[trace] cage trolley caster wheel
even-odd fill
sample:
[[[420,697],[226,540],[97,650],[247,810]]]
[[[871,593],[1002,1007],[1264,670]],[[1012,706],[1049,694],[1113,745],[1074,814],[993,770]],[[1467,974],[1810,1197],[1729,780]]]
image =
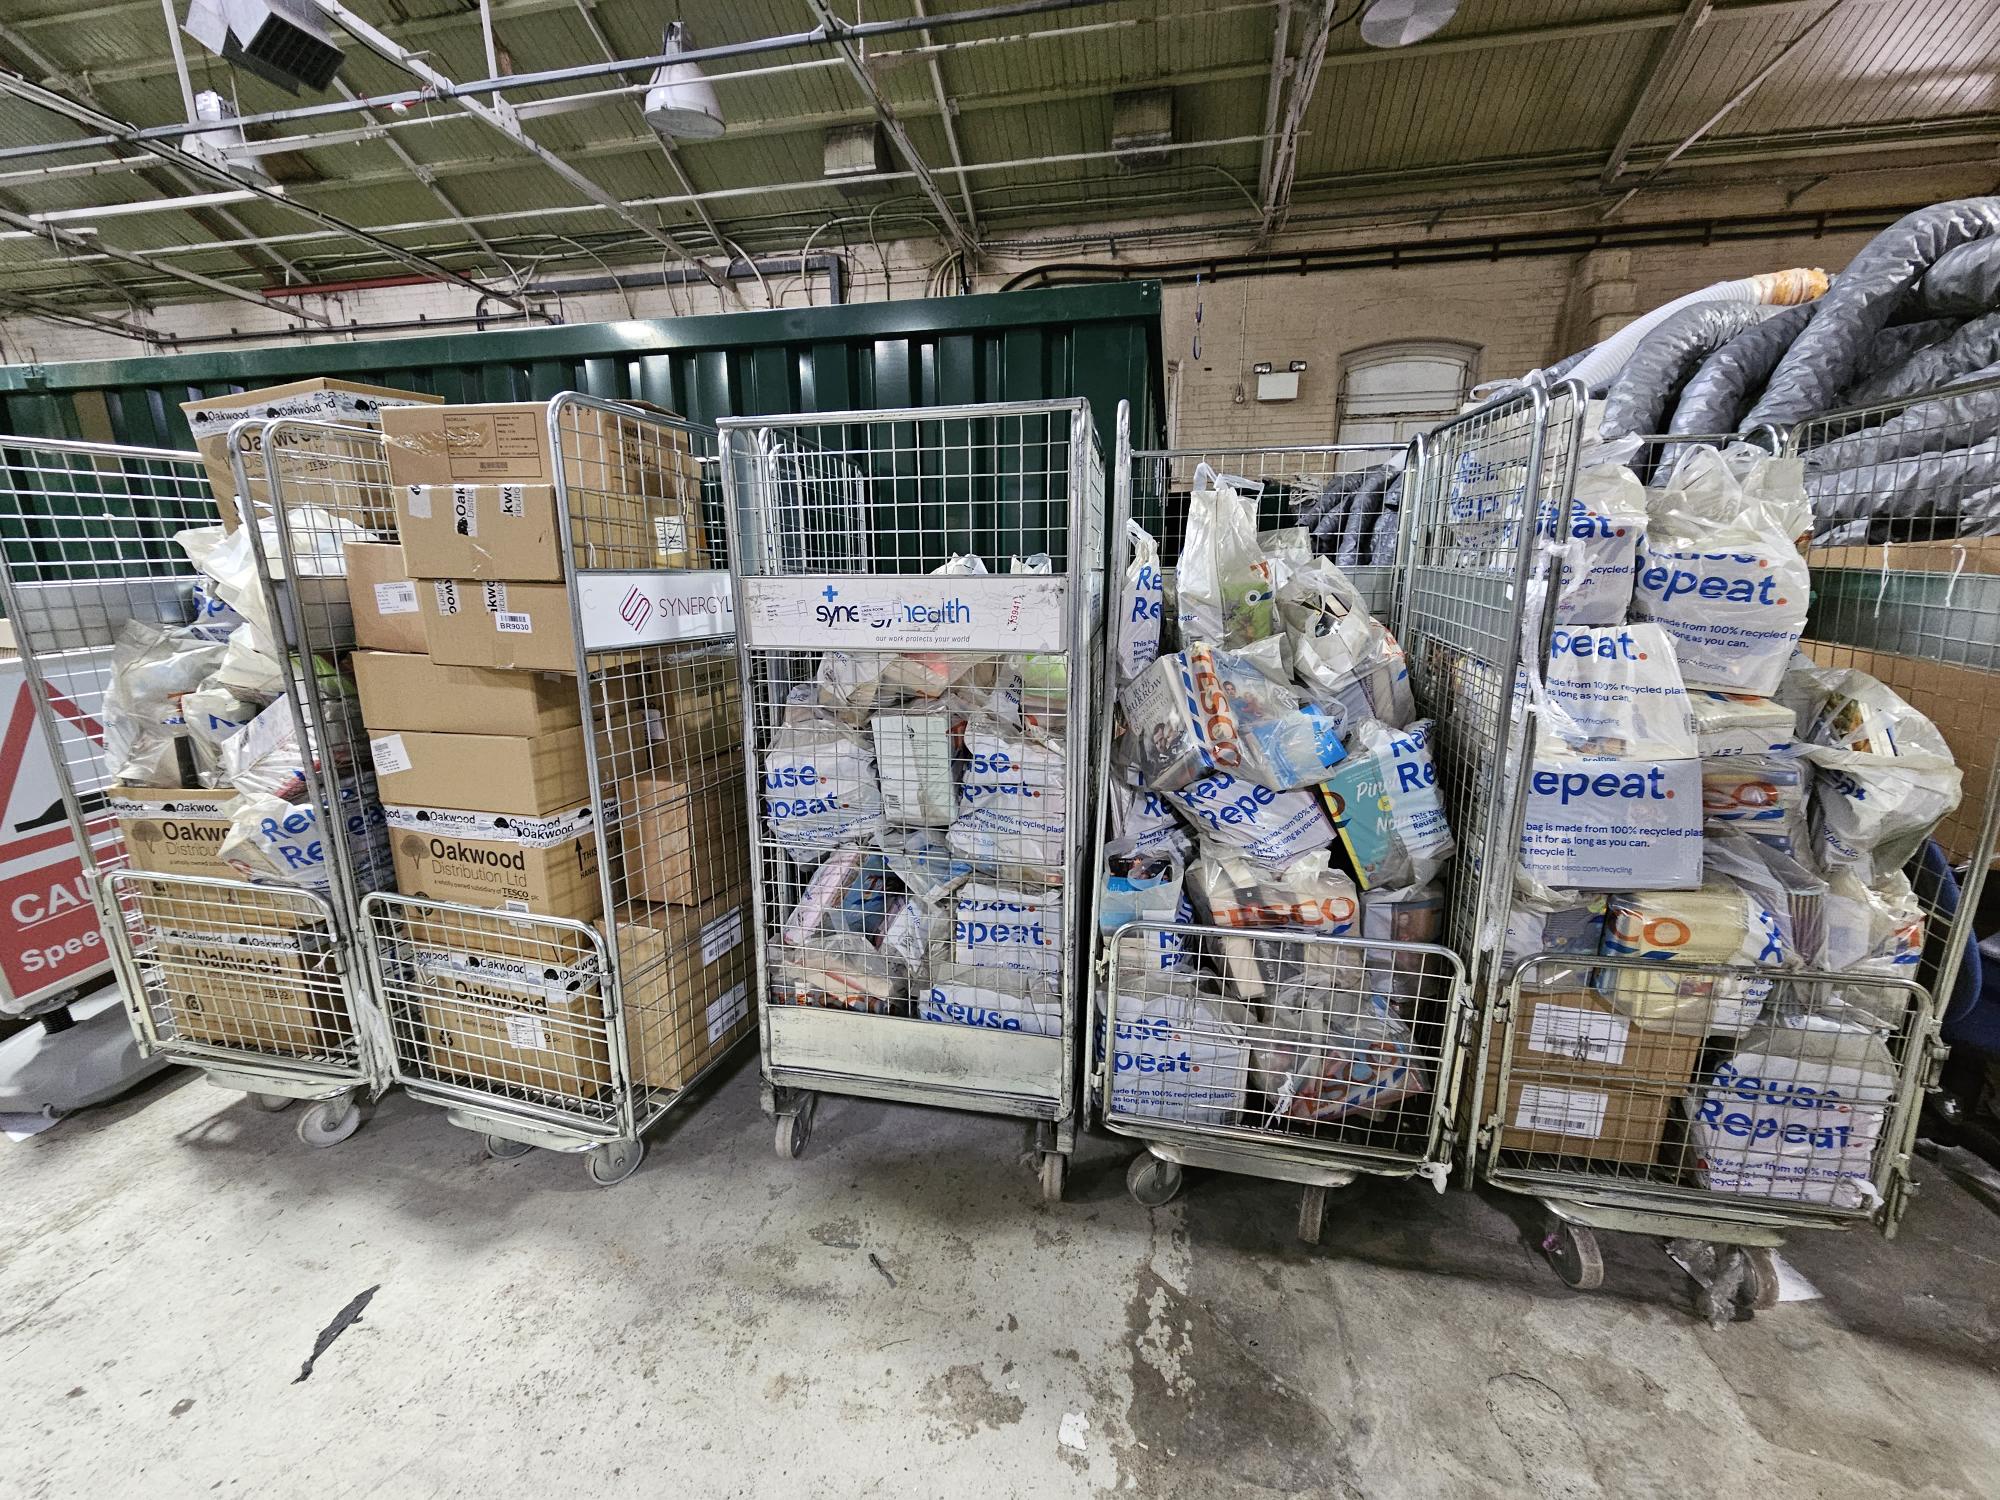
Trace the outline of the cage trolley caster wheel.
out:
[[[343,1142],[354,1134],[361,1124],[361,1106],[352,1096],[343,1095],[337,1098],[316,1101],[299,1117],[296,1134],[302,1143],[312,1148],[327,1148]]]
[[[1552,1219],[1542,1243],[1543,1250],[1560,1279],[1572,1289],[1582,1291],[1594,1290],[1602,1286],[1604,1274],[1603,1262],[1595,1235],[1588,1227]]]
[[[1182,1169],[1179,1164],[1156,1156],[1149,1152],[1143,1152],[1132,1159],[1125,1176],[1129,1195],[1139,1204],[1150,1209],[1164,1206],[1178,1194],[1182,1185]]]
[[[645,1155],[643,1141],[635,1139],[609,1143],[591,1148],[585,1158],[587,1174],[593,1183],[602,1187],[614,1186],[624,1181],[636,1172]]]
[[[483,1138],[485,1151],[489,1158],[500,1160],[516,1159],[525,1156],[535,1149],[531,1144],[495,1134],[486,1134]]]
[[[811,1139],[816,1108],[816,1095],[808,1094],[798,1100],[794,1107],[780,1112],[776,1117],[775,1144],[777,1155],[783,1160],[796,1160],[803,1155]]]
[[[1050,1150],[1041,1154],[1039,1165],[1039,1179],[1042,1198],[1048,1203],[1058,1203],[1062,1201],[1065,1186],[1068,1157],[1061,1152]]]

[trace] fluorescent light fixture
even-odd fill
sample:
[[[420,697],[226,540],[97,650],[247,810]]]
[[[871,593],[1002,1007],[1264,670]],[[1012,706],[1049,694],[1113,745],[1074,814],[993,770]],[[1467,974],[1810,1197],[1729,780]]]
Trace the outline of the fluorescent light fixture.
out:
[[[1364,43],[1379,48],[1396,48],[1410,45],[1428,38],[1452,20],[1459,8],[1460,0],[1371,0],[1361,18],[1360,31]]]
[[[712,140],[724,132],[724,122],[714,87],[695,63],[669,62],[656,69],[644,102],[644,116],[650,126],[663,137],[684,140]],[[675,21],[665,30],[661,48],[662,55],[677,55],[690,48],[683,22]]]
[[[0,241],[48,240],[50,236],[29,230],[0,230]],[[92,226],[75,226],[66,228],[63,232],[68,235],[83,236],[95,236],[98,231]]]
[[[264,196],[247,188],[178,197],[106,204],[29,214],[28,219],[40,224],[58,224],[81,220],[96,220],[159,212],[182,211],[247,202]],[[272,192],[282,193],[282,188],[272,188]]]

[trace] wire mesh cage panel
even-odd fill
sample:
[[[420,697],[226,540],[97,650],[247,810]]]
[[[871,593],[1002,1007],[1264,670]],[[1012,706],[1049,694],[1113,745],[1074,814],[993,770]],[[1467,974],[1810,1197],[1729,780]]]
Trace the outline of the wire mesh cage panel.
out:
[[[1102,626],[1104,469],[1085,404],[1050,402],[778,417],[722,423],[732,513],[747,733],[764,1063],[782,1152],[803,1149],[815,1090],[868,1095],[1020,1115],[1043,1122],[1044,1188],[1058,1193],[1075,1122],[1075,1039],[1089,903],[1087,779]]]
[[[1780,434],[1641,440],[1675,461],[1656,464],[1648,497],[1655,531],[1694,510],[1693,490],[1726,470],[1782,499],[1802,491],[1810,507],[1810,604],[1800,648],[1770,699],[1737,693],[1733,710],[1777,719],[1749,744],[1701,745],[1701,889],[1608,893],[1601,956],[1542,952],[1495,976],[1479,1084],[1482,1172],[1498,1185],[1540,1196],[1556,1213],[1547,1248],[1565,1279],[1591,1286],[1602,1273],[1590,1232],[1604,1227],[1660,1234],[1701,1250],[1689,1263],[1710,1316],[1720,1318],[1771,1290],[1769,1273],[1718,1271],[1793,1229],[1872,1221],[1891,1234],[1905,1211],[1921,1101],[1941,1068],[1940,1023],[1974,943],[1974,916],[1995,843],[1992,746],[2000,723],[2000,598],[1977,578],[1984,484],[1964,450],[2000,436],[2000,382],[1817,419]],[[1683,677],[1714,682],[1709,615],[1674,633]],[[1730,546],[1701,555],[1782,572],[1778,544],[1770,554]],[[1648,551],[1635,585],[1665,602],[1668,566]],[[1728,583],[1690,575],[1684,591],[1724,601]],[[1532,609],[1523,634],[1548,662],[1549,622],[1533,630]],[[1558,723],[1553,708],[1523,701],[1524,721]],[[1714,736],[1712,708],[1689,719]],[[1780,593],[1745,587],[1745,606]]]
[[[1093,1101],[1102,1124],[1148,1143],[1127,1178],[1135,1198],[1152,1205],[1172,1197],[1183,1165],[1200,1164],[1307,1184],[1301,1231],[1314,1239],[1324,1189],[1363,1173],[1443,1173],[1467,998],[1457,957],[1437,943],[1438,891],[1414,870],[1393,877],[1344,812],[1349,795],[1388,805],[1370,745],[1422,738],[1402,650],[1386,627],[1397,598],[1402,495],[1417,473],[1404,446],[1342,445],[1132,452],[1128,412],[1121,407],[1111,532],[1115,643],[1104,688],[1127,705],[1104,719],[1099,743],[1100,825]],[[1218,709],[1199,708],[1216,691],[1252,739],[1293,721],[1327,725],[1354,753],[1324,744],[1299,790],[1272,790],[1216,771],[1232,759]],[[1257,588],[1270,612],[1265,638],[1234,646],[1227,617],[1217,640],[1199,634],[1206,601],[1221,585],[1222,498],[1232,494],[1246,519],[1254,507]],[[1195,758],[1157,753],[1162,693],[1201,717]],[[1254,827],[1287,812],[1283,828],[1310,817],[1323,836],[1270,852]],[[1200,1080],[1191,1092],[1149,1075],[1199,1055]],[[1207,795],[1224,781],[1257,803]]]
[[[1450,823],[1462,851],[1446,875],[1445,942],[1467,960],[1475,988],[1484,994],[1516,862],[1508,845],[1517,811],[1513,794],[1527,742],[1513,687],[1523,652],[1523,606],[1537,549],[1534,536],[1568,500],[1580,447],[1584,404],[1579,387],[1568,384],[1496,398],[1431,433],[1407,507],[1398,623],[1417,696],[1437,725],[1433,753]]]
[[[364,900],[370,947],[388,1012],[397,1079],[487,1135],[492,1149],[587,1150],[591,1177],[609,1185],[638,1167],[644,1133],[751,1030],[748,861],[741,744],[743,723],[714,431],[653,410],[565,393],[535,417],[552,458],[561,579],[428,584],[453,652],[558,677],[542,708],[555,749],[536,813],[508,814],[392,803],[385,809],[400,892]]]
[[[213,578],[196,570],[190,554],[222,546],[232,549],[238,604],[258,598],[257,569],[244,527],[227,534],[203,462],[193,454],[75,442],[8,439],[0,447],[0,520],[7,610],[61,782],[62,800],[86,864],[141,1043],[206,1069],[219,1081],[269,1094],[327,1099],[333,1112],[308,1138],[323,1145],[353,1129],[348,1096],[380,1076],[355,1028],[355,1004],[332,911],[319,894],[276,880],[251,884],[217,857],[239,804],[235,757],[264,700],[239,674],[261,670],[230,653],[242,621]],[[241,1007],[190,1026],[191,1007],[162,995],[195,993],[205,983],[242,1000],[247,985],[299,985],[301,1009]],[[310,809],[289,803],[273,815],[279,842],[290,835],[282,825]]]

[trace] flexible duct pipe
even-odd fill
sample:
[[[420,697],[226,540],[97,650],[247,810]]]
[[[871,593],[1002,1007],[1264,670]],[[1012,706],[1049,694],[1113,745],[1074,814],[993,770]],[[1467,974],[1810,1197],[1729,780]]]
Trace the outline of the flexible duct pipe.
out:
[[[1593,347],[1584,358],[1566,372],[1566,378],[1581,380],[1594,396],[1603,393],[1647,334],[1668,318],[1687,307],[1711,301],[1786,306],[1812,301],[1824,293],[1828,285],[1827,273],[1817,268],[1793,268],[1710,285],[1656,308]]]

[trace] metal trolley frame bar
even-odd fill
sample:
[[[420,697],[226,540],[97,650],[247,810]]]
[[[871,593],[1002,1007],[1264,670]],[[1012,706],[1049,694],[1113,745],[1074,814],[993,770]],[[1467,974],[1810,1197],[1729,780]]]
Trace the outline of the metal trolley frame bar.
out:
[[[784,415],[723,420],[724,480],[737,540],[730,558],[743,625],[738,640],[743,685],[764,1101],[781,1157],[797,1157],[809,1141],[818,1094],[831,1093],[1005,1115],[1035,1121],[1043,1196],[1060,1199],[1077,1123],[1078,1039],[1090,920],[1088,792],[1102,615],[1104,468],[1088,404],[1066,400]],[[983,614],[961,641],[919,623],[884,648],[856,645],[853,655],[883,661],[929,647],[953,671],[976,658],[1061,663],[1061,784],[1065,808],[1062,836],[1060,1019],[1056,1036],[807,1004],[772,1004],[780,927],[807,885],[765,827],[760,772],[766,743],[779,728],[788,689],[811,680],[834,635],[793,618],[789,598],[809,583],[834,593],[867,579],[913,584],[955,554],[1031,553],[1036,547],[1062,555],[1049,577],[951,577],[968,600],[1021,596],[998,637]],[[811,848],[823,859],[838,841]]]

